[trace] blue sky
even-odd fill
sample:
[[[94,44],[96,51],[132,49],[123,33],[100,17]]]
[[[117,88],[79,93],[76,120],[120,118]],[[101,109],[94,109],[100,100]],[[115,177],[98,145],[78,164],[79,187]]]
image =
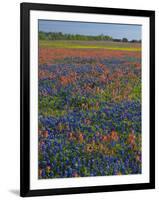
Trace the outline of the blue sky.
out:
[[[100,34],[112,36],[114,38],[123,39],[121,38],[125,37],[129,40],[136,39],[138,40],[141,39],[141,26],[139,25],[130,25],[116,24],[90,23],[84,22],[80,22],[60,21],[56,21],[50,20],[52,21],[43,20],[39,20],[39,31],[50,32],[59,32],[72,34],[91,35],[102,35]]]

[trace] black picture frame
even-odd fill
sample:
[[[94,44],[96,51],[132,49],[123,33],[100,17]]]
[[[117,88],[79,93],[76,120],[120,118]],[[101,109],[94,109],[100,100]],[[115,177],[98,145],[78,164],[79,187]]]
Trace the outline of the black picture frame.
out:
[[[21,14],[20,18],[21,22],[21,60],[20,64],[21,70],[20,93],[21,93],[20,100],[21,101],[20,108],[20,133],[21,131],[20,140],[20,196],[25,197],[31,196],[50,195],[70,194],[83,193],[90,193],[112,191],[134,190],[145,189],[151,189],[155,188],[155,11],[143,10],[120,9],[112,8],[90,7],[63,5],[36,4],[34,3],[21,3],[20,8]],[[29,56],[30,48],[30,37],[29,33],[30,29],[30,10],[45,11],[54,11],[67,12],[86,13],[114,15],[132,16],[145,17],[149,17],[150,21],[150,64],[149,62],[150,70],[150,76],[149,74],[150,82],[150,128],[149,132],[150,142],[149,140],[150,148],[150,179],[149,183],[124,184],[120,185],[111,185],[80,187],[56,189],[48,189],[30,190],[30,134],[30,69],[30,54]]]

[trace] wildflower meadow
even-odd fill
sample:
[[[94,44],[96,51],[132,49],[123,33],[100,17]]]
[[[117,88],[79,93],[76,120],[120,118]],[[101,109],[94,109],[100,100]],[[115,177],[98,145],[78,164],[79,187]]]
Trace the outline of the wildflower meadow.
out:
[[[38,78],[38,163],[39,179],[79,177],[98,176],[121,175],[140,174],[142,169],[141,116],[141,43],[124,41],[80,40],[39,40],[39,55]]]

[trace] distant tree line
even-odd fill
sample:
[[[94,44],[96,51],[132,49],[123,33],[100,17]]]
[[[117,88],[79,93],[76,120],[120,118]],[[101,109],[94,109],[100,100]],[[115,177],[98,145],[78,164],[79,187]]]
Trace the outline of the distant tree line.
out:
[[[39,35],[39,40],[82,40],[91,41],[95,40],[100,41],[109,41],[124,42],[141,43],[141,40],[130,40],[130,41],[126,38],[119,39],[115,39],[110,36],[101,34],[102,35],[91,36],[93,35],[88,35],[72,34],[65,34],[61,32],[44,32],[40,31],[38,37]]]

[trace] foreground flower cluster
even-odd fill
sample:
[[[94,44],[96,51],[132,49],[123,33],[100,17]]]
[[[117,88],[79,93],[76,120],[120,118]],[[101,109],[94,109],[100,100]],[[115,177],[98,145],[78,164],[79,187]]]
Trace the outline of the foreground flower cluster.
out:
[[[76,49],[53,49],[41,48],[39,58],[39,120],[39,178],[55,178],[114,175],[131,174],[136,174],[141,173],[141,64],[140,52],[104,50]]]

